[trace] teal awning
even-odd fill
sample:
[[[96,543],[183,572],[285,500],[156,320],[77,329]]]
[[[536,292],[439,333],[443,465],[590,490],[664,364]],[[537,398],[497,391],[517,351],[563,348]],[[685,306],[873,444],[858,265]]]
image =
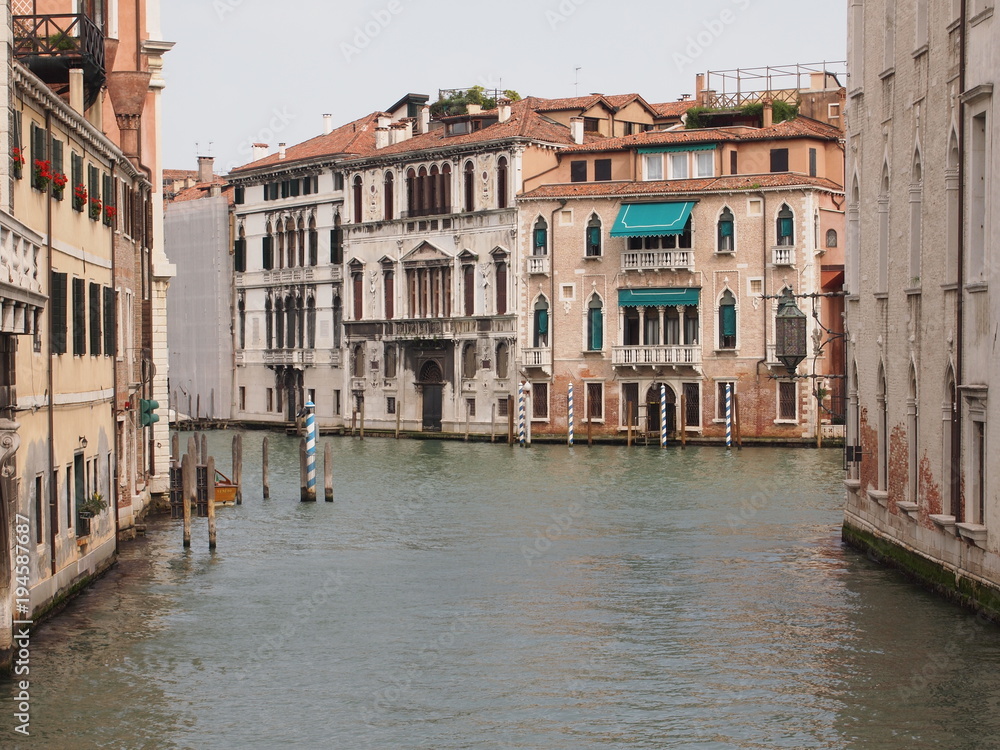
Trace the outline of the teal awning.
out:
[[[701,151],[714,151],[718,147],[714,144],[697,144],[693,145],[679,144],[664,146],[643,147],[638,149],[638,153],[642,154],[661,153],[671,153]]]
[[[674,306],[678,305],[689,306],[695,306],[699,305],[700,288],[677,287],[673,288],[656,288],[628,289],[618,290],[618,301],[619,307]]]
[[[665,202],[661,203],[642,203],[622,205],[615,223],[610,233],[611,237],[644,237],[682,234],[695,204],[691,202]]]

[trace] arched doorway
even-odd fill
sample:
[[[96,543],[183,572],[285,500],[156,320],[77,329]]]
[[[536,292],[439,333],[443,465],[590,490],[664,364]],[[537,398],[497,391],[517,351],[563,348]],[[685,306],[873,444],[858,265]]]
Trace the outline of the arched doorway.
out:
[[[419,381],[422,392],[422,430],[427,431],[442,431],[442,404],[443,382],[442,372],[439,364],[435,360],[430,360],[423,365],[420,371]]]
[[[650,433],[659,433],[661,426],[660,401],[660,383],[653,383],[646,394],[647,414],[647,421],[646,430]],[[673,434],[676,427],[676,397],[674,391],[669,385],[665,385],[666,395],[666,424],[668,434]]]

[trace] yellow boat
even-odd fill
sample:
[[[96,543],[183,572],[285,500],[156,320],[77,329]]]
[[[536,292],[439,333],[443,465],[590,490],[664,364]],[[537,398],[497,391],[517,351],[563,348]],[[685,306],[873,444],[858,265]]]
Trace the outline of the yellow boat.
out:
[[[215,505],[234,505],[236,501],[236,496],[238,488],[237,484],[233,482],[221,472],[216,469],[215,486]]]

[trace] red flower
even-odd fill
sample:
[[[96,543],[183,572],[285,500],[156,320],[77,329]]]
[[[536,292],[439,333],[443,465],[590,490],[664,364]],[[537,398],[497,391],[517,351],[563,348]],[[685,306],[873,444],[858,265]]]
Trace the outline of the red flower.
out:
[[[63,190],[68,181],[67,175],[58,172],[52,174],[52,181],[55,189],[60,191]]]
[[[14,147],[11,151],[11,157],[13,162],[21,166],[25,165],[25,158],[22,149],[19,147]]]

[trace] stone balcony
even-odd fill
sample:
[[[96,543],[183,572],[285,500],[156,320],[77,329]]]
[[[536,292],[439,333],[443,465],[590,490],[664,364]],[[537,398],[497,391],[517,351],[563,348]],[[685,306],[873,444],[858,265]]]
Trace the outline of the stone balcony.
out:
[[[540,348],[526,348],[521,350],[523,363],[525,367],[534,368],[550,368],[552,364],[552,353],[550,348],[546,347]]]
[[[395,341],[447,340],[458,340],[477,337],[482,334],[507,334],[514,336],[516,329],[514,316],[483,316],[481,317],[425,318],[390,320],[360,321],[347,321],[344,325],[349,339],[361,339]]]
[[[544,256],[529,256],[527,259],[527,270],[529,274],[536,274],[547,275],[550,271],[550,258],[546,255]]]
[[[657,250],[651,251],[625,252],[621,255],[621,271],[634,271],[681,270],[694,271],[694,252],[690,250]]]
[[[772,248],[772,265],[777,266],[782,266],[786,267],[795,265],[795,257],[796,255],[794,246],[776,246]]]
[[[612,351],[614,366],[638,367],[643,366],[698,366],[702,364],[702,351],[700,345],[677,346],[658,345],[654,346],[622,346],[614,347]]]
[[[42,249],[42,237],[7,214],[0,213],[0,332],[11,334],[34,334],[37,320],[46,303],[39,274],[39,260]]]

